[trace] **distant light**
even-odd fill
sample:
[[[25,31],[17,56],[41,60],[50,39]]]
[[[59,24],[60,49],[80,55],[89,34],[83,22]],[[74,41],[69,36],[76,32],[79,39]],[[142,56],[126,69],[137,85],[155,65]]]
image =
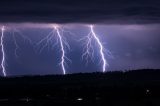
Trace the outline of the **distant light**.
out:
[[[24,101],[28,102],[32,100],[29,98],[23,98],[19,100]]]
[[[152,94],[151,93],[149,89],[146,89],[146,94],[148,95]]]
[[[147,89],[146,92],[147,93],[149,93],[151,91]]]
[[[77,98],[77,101],[82,101],[84,99],[82,98]]]

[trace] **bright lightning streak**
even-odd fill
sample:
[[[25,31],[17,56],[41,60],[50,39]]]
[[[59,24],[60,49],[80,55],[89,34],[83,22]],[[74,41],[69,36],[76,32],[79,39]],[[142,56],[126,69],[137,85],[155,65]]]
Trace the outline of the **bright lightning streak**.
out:
[[[3,38],[4,40],[4,29],[5,31],[4,25],[1,29],[1,43],[0,44],[2,53],[2,57],[1,66],[3,74],[5,77],[7,76],[5,66],[5,54],[4,47],[4,43]]]
[[[106,61],[104,54],[104,50],[103,46],[98,37],[95,33],[93,27],[93,25],[91,25],[90,28],[91,28],[91,32],[95,40],[97,41],[98,45],[99,45],[101,58],[103,62],[103,72],[107,71],[106,70],[106,65],[108,65],[108,63]]]
[[[63,43],[61,34],[60,34],[59,30],[55,25],[54,29],[55,29],[59,39],[61,50],[62,54],[61,58],[61,62],[60,62],[63,72],[64,76],[66,74],[66,70],[64,65],[65,63],[65,59],[66,55],[65,57],[65,52]]]
[[[7,77],[5,76],[7,76],[6,71],[6,67],[5,69],[6,64],[5,59],[6,58],[4,48],[4,29],[5,31],[4,25],[1,29],[1,36],[0,41],[1,39],[0,47],[1,45],[2,56],[1,65],[3,76]],[[16,45],[15,51],[15,55],[17,59],[18,56],[17,51],[19,48],[19,46],[16,40],[15,34],[13,32],[13,36],[15,47]],[[27,39],[31,44],[31,40],[30,39],[26,37],[21,33],[17,30],[15,31],[18,32],[20,36],[26,40]]]
[[[47,36],[38,42],[36,46],[39,45],[42,47],[39,49],[40,54],[44,48],[48,46],[48,48],[50,43],[51,43],[53,48],[55,46],[59,44],[60,44],[60,46],[61,50],[60,48],[61,54],[61,59],[59,65],[60,63],[64,76],[66,73],[66,68],[65,66],[67,65],[67,61],[71,62],[71,60],[66,56],[66,52],[65,48],[68,48],[70,51],[70,47],[66,40],[63,36],[63,32],[67,32],[67,33],[71,34],[70,32],[62,30],[64,29],[62,28],[61,27],[57,25],[53,25],[52,27],[53,29]],[[43,42],[46,41],[46,42],[44,45]],[[54,41],[54,46],[53,44]]]
[[[109,65],[105,57],[105,50],[99,38],[98,37],[98,36],[95,32],[93,27],[95,26],[91,25],[89,26],[90,30],[89,34],[80,40],[85,40],[85,44],[84,42],[85,45],[83,51],[84,53],[82,55],[82,59],[84,59],[85,57],[86,63],[87,64],[88,64],[88,60],[90,57],[93,62],[94,60],[94,49],[92,44],[94,43],[92,42],[96,43],[97,46],[98,44],[99,50],[99,51],[102,63],[103,63],[102,66],[102,71],[104,72],[106,71],[106,67],[109,66]],[[110,53],[109,51],[108,53]]]

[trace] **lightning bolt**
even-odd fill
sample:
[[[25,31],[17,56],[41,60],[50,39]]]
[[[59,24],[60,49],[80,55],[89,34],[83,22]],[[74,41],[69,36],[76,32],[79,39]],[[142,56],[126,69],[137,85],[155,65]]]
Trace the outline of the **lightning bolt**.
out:
[[[1,45],[2,56],[1,65],[3,76],[7,77],[5,76],[7,76],[6,71],[6,67],[5,69],[6,63],[5,59],[6,57],[5,52],[4,48],[5,50],[4,45],[4,34],[5,28],[6,27],[2,26],[1,31],[1,37],[0,41],[1,39],[0,47]],[[19,46],[16,40],[16,37],[13,31],[13,36],[15,47],[15,55],[17,59],[18,57],[18,52],[17,52],[20,47]],[[28,40],[30,44],[31,42],[31,41],[28,37],[24,36],[21,32],[16,29],[14,31],[18,33],[19,33],[19,34],[25,41]]]
[[[102,62],[103,60],[103,72],[107,71],[106,70],[106,67],[108,64],[105,58],[104,53],[104,48],[101,42],[100,41],[100,40],[94,31],[93,26],[93,25],[90,26],[91,32],[94,38],[98,44],[100,49],[100,52],[99,50],[101,57]]]
[[[57,25],[53,25],[53,30],[44,38],[38,42],[36,46],[38,45],[42,46],[39,48],[39,52],[41,53],[43,49],[47,47],[49,48],[49,44],[52,44],[52,48],[57,45],[60,44],[61,58],[60,63],[59,63],[62,69],[64,76],[66,73],[66,67],[64,66],[67,66],[67,61],[71,62],[71,61],[66,55],[66,49],[64,48],[68,48],[70,51],[70,47],[68,43],[64,37],[63,34],[63,32],[66,32],[61,27]],[[46,42],[44,45],[43,42],[46,41]],[[53,45],[53,41],[55,41],[54,43]],[[68,33],[70,33],[69,31]]]
[[[90,31],[88,35],[81,39],[79,40],[85,40],[84,45],[82,57],[82,60],[84,60],[85,58],[86,62],[86,66],[88,63],[90,57],[93,62],[94,60],[94,51],[93,44],[94,42],[97,46],[98,44],[99,50],[98,49],[100,56],[102,64],[102,72],[105,72],[106,71],[106,67],[109,66],[109,65],[105,57],[105,53],[106,51],[98,36],[95,32],[94,30],[94,26],[92,25],[89,26],[90,30]],[[112,54],[108,51],[107,50],[107,54],[110,56]]]
[[[62,54],[61,58],[61,62],[60,62],[63,72],[64,76],[66,74],[66,70],[64,64],[65,66],[65,59],[66,55],[65,57],[65,52],[63,43],[61,34],[60,33],[58,28],[56,27],[58,26],[54,26],[54,30],[55,29],[59,39],[61,50]]]
[[[4,38],[4,29],[5,31],[4,25],[1,29],[1,43],[0,43],[2,54],[2,59],[1,64],[2,72],[5,78],[7,76],[5,66],[5,57],[4,44],[4,40],[3,42]]]

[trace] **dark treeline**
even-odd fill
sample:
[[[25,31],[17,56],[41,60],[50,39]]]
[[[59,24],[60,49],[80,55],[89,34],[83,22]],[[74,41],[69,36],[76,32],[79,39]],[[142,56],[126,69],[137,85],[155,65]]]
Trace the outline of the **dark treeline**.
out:
[[[160,70],[143,69],[145,70],[138,70],[122,72],[121,71],[102,73],[94,72],[96,73],[81,73],[77,74],[59,75],[34,76],[11,77],[6,78],[0,77],[0,106],[3,105],[13,104],[17,105],[24,105],[24,104],[28,106],[33,105],[41,106],[46,105],[61,104],[90,105],[94,105],[99,106],[104,105],[115,106],[119,105],[120,106],[129,106],[127,105],[134,106],[159,106],[160,104],[160,91]]]

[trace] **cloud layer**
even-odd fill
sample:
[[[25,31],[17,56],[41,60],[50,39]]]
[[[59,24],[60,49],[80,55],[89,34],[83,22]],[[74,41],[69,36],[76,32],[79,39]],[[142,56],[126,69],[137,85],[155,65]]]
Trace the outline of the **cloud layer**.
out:
[[[103,23],[101,24],[107,23],[112,24],[116,23],[117,24],[126,24],[130,23],[134,24],[155,23],[159,23],[160,21],[160,1],[158,0],[105,0],[1,0],[0,3],[0,21],[1,23],[6,22],[24,22],[51,23],[49,22],[58,23]]]

